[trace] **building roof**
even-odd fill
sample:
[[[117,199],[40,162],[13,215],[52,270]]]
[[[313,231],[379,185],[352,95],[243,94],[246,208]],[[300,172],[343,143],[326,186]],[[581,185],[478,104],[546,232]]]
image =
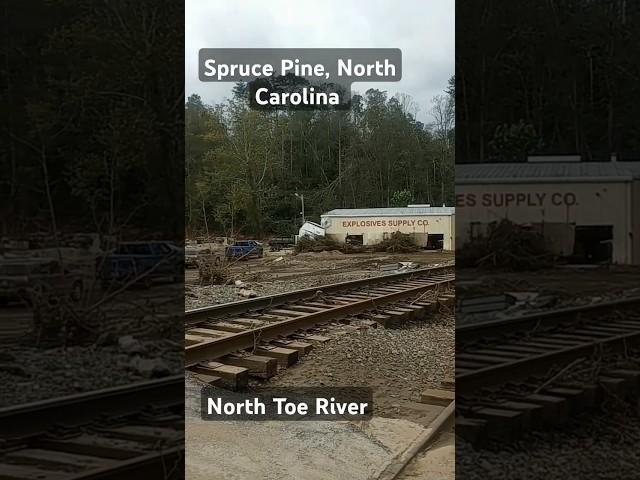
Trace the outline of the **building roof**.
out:
[[[346,209],[335,209],[321,215],[321,217],[342,217],[395,216],[431,215],[439,215],[446,216],[455,214],[455,207],[436,207],[416,206],[414,207],[402,207],[380,208]]]
[[[544,163],[540,162],[528,163],[492,163],[462,164],[456,165],[456,184],[503,183],[539,183],[560,182],[565,183],[574,182],[625,182],[640,178],[640,162],[554,162]]]

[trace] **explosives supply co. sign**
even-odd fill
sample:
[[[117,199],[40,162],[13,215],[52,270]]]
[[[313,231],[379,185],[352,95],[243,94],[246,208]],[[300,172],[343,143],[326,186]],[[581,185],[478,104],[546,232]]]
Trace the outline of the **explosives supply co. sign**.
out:
[[[381,227],[405,227],[426,226],[430,225],[428,219],[403,219],[399,218],[397,219],[382,219],[360,220],[345,220],[341,222],[343,228],[353,227],[374,228]]]
[[[559,207],[564,206],[568,207],[578,205],[577,195],[572,192],[537,192],[533,193],[513,192],[503,192],[497,193],[462,193],[456,195],[456,207],[473,207],[477,206],[486,207],[543,207],[550,206]]]

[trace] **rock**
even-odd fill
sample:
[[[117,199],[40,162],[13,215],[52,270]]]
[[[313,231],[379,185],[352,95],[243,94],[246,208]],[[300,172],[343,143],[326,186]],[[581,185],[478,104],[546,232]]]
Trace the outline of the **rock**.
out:
[[[140,353],[144,351],[143,345],[137,340],[130,335],[126,335],[119,338],[118,343],[119,348],[125,352],[131,354],[136,353]]]
[[[116,339],[115,335],[111,332],[103,332],[103,333],[99,335],[96,341],[96,345],[101,346],[103,346],[112,345],[116,343]]]
[[[6,364],[0,364],[0,371],[8,373],[15,376],[28,377],[30,376],[28,372],[21,367],[20,367],[16,365]]]
[[[13,355],[9,353],[5,352],[0,352],[0,362],[14,362],[16,361],[16,357]]]
[[[160,359],[146,359],[139,357],[134,357],[129,364],[129,368],[145,378],[150,378],[163,377],[169,375],[171,372],[166,363]]]
[[[244,289],[244,288],[239,291],[239,295],[248,298],[253,298],[257,297],[257,293],[253,290]]]
[[[240,280],[236,280],[234,283],[235,286],[238,287],[242,288],[246,286],[246,284]]]

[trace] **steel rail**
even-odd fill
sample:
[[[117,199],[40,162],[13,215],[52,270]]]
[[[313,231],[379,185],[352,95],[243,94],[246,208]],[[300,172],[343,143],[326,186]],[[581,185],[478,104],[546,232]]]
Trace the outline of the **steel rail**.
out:
[[[590,316],[640,306],[640,296],[634,296],[595,304],[564,308],[511,317],[488,322],[481,322],[461,325],[456,327],[456,341],[457,345],[483,340],[488,340],[516,332],[522,332],[533,329],[554,327],[564,323],[574,323]]]
[[[0,408],[0,435],[3,439],[32,435],[49,429],[55,425],[74,426],[86,424],[94,419],[108,415],[113,417],[138,412],[151,405],[160,407],[178,405],[184,402],[184,376],[181,374],[155,380],[140,382],[25,404]]]
[[[490,387],[548,372],[553,365],[566,364],[573,360],[597,354],[607,348],[616,351],[624,351],[628,346],[640,342],[640,331],[636,330],[627,334],[616,335],[606,339],[587,341],[576,345],[526,357],[522,359],[506,362],[456,375],[456,391],[461,394],[469,393],[480,388]]]
[[[426,274],[438,274],[453,271],[454,266],[443,266],[413,270],[411,271],[375,277],[319,286],[268,296],[188,310],[185,313],[185,325],[192,326],[203,321],[249,311],[262,309],[312,297],[320,290],[326,294],[368,286],[372,286],[390,282],[395,280],[410,279],[422,277]]]
[[[433,269],[421,272],[418,276],[414,271],[412,275],[404,275],[403,279],[413,279],[419,276],[422,281],[429,282],[419,286],[412,286],[401,291],[376,296],[342,305],[336,305],[321,311],[267,324],[261,327],[216,338],[190,345],[185,348],[185,366],[189,367],[204,361],[218,358],[236,351],[253,347],[259,341],[272,339],[276,337],[292,333],[299,329],[308,328],[331,320],[349,315],[355,314],[406,298],[418,295],[423,292],[441,286],[449,285],[455,278],[453,274],[446,275],[442,278],[436,278],[430,279],[424,276],[425,273],[433,273]],[[316,293],[319,289],[325,292],[324,287],[305,290],[306,294],[303,298],[307,298],[310,292]],[[353,282],[346,282],[353,289]],[[389,277],[383,277],[385,281],[389,283]],[[367,283],[358,282],[361,286]],[[400,286],[403,284],[399,283],[393,286]]]

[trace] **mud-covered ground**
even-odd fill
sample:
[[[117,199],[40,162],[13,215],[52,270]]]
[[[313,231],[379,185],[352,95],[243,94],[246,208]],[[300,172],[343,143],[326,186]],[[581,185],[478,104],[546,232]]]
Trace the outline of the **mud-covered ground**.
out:
[[[108,298],[109,293],[98,289],[91,291],[79,304],[66,304],[61,310],[45,309],[43,314],[52,317],[46,321],[35,320],[33,309],[14,302],[0,309],[0,407],[48,399],[182,373],[183,369],[183,323],[182,306],[177,303],[182,294],[183,284],[160,283],[148,289],[134,288]]]
[[[411,262],[420,267],[439,266],[453,264],[455,255],[451,252],[425,251],[416,253],[378,254],[343,254],[339,252],[306,253],[294,255],[291,250],[276,252],[266,252],[264,258],[236,262],[230,266],[228,280],[223,285],[202,285],[199,280],[197,269],[187,269],[185,275],[185,308],[188,309],[241,300],[248,297],[242,296],[250,291],[259,296],[281,293],[328,284],[377,276],[392,272],[391,267],[401,262]]]
[[[438,388],[441,382],[454,376],[454,319],[451,311],[444,310],[419,322],[411,322],[395,329],[375,328],[359,329],[357,319],[349,325],[335,324],[319,327],[317,334],[331,338],[328,342],[315,345],[313,350],[295,365],[281,371],[269,381],[252,381],[251,389],[258,390],[270,387],[329,386],[367,386],[373,389],[373,419],[368,422],[206,422],[198,418],[200,384],[189,374],[187,378],[187,474],[192,479],[225,478],[240,480],[259,478],[269,479],[366,480],[373,478],[412,443],[442,408],[419,403],[420,393],[427,388]],[[243,299],[239,291],[250,289],[260,296],[389,273],[385,266],[400,262],[415,262],[421,267],[453,264],[454,254],[437,252],[388,255],[347,255],[332,253],[293,255],[276,252],[261,260],[251,260],[236,268],[231,278],[232,282],[239,280],[243,285],[209,286],[187,285],[186,307],[190,308]],[[430,455],[421,455],[402,478],[424,478],[453,479],[454,450],[450,437],[446,442],[435,445]],[[187,272],[187,278],[194,277],[194,272]]]
[[[595,267],[591,266],[559,266],[559,267],[530,272],[505,272],[470,269],[456,269],[456,291],[459,303],[456,315],[457,324],[487,321],[524,314],[560,308],[585,305],[632,296],[640,296],[640,268],[628,266]],[[468,311],[465,302],[472,298],[503,296],[509,297],[507,304],[502,308],[482,313],[475,313]]]

